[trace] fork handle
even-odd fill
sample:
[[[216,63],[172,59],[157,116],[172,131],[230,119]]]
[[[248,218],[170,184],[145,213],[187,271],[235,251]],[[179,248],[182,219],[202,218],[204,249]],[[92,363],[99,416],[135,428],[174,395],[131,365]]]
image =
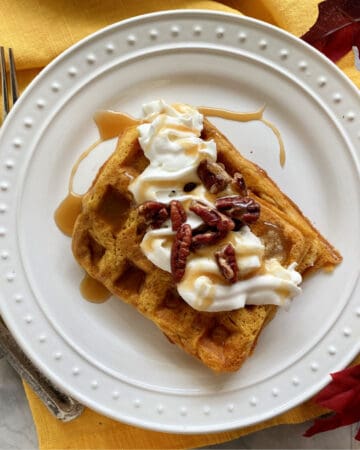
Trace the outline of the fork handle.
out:
[[[84,407],[71,397],[61,392],[46,378],[38,370],[20,348],[10,333],[0,316],[0,358],[5,357],[8,362],[23,379],[27,382],[51,413],[58,419],[64,422],[70,421],[80,416],[83,411]]]

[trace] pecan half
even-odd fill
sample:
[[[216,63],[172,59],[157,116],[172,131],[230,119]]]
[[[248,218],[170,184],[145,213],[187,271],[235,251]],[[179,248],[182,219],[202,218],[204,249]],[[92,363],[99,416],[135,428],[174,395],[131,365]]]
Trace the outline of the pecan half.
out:
[[[192,239],[192,232],[191,228],[189,224],[183,223],[177,231],[172,245],[171,252],[171,270],[175,283],[180,282],[184,275],[186,267],[187,258],[190,252],[190,248]]]
[[[216,194],[226,189],[227,185],[233,180],[223,167],[219,164],[206,158],[201,161],[197,169],[197,173],[202,182],[208,191],[213,194]]]
[[[158,202],[152,201],[148,201],[139,205],[138,210],[140,215],[144,216],[146,222],[151,225],[152,229],[160,228],[163,223],[169,218],[168,207],[166,204]]]
[[[216,231],[216,229],[213,229],[209,227],[206,223],[202,223],[196,227],[192,229],[192,236],[194,237],[195,235],[202,234],[209,231]]]
[[[236,259],[235,249],[231,243],[230,243],[215,253],[215,257],[221,273],[225,279],[234,284],[238,279],[238,275],[239,271]]]
[[[260,213],[260,205],[250,197],[234,196],[227,197],[222,197],[217,199],[215,204],[218,209],[228,216],[235,219],[240,220],[245,223],[252,223],[256,221],[259,217]]]
[[[208,206],[200,202],[196,201],[192,201],[189,209],[200,217],[205,223],[211,227],[215,227],[219,231],[225,231],[227,232],[233,230],[235,225],[233,221],[228,217],[215,209]]]
[[[172,224],[172,229],[173,231],[177,231],[182,224],[186,222],[187,218],[186,212],[183,206],[180,201],[176,200],[172,200],[170,203],[170,216]]]
[[[213,245],[217,243],[226,236],[227,232],[225,231],[220,231],[208,230],[203,233],[197,234],[192,236],[191,250],[195,250],[204,246],[208,246]]]
[[[237,172],[236,171],[233,177],[232,185],[234,189],[235,190],[242,196],[244,197],[247,196],[247,187],[244,178],[241,173]]]

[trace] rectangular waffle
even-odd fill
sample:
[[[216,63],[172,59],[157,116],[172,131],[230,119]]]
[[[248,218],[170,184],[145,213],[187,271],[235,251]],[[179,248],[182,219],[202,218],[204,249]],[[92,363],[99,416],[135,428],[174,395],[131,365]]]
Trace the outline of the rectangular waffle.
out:
[[[272,305],[250,306],[231,311],[211,313],[198,311],[192,308],[178,295],[171,274],[160,269],[152,264],[141,251],[140,244],[147,228],[143,218],[139,215],[131,193],[127,190],[129,183],[144,170],[148,163],[138,142],[138,133],[135,126],[126,130],[119,140],[116,150],[100,170],[90,189],[83,198],[82,211],[76,222],[73,234],[72,247],[75,258],[88,274],[102,283],[114,294],[133,307],[156,324],[170,340],[217,372],[237,371],[251,353],[263,328],[275,315],[277,307]],[[297,206],[285,195],[260,167],[244,158],[224,136],[205,118],[202,139],[213,139],[217,145],[218,159],[230,175],[239,172],[243,175],[250,194],[261,206],[260,220],[250,226],[252,231],[264,241],[266,257],[276,257],[285,266],[294,261],[298,262],[297,270],[302,274],[322,268],[332,267],[341,261],[341,256],[320,234],[303,215]]]

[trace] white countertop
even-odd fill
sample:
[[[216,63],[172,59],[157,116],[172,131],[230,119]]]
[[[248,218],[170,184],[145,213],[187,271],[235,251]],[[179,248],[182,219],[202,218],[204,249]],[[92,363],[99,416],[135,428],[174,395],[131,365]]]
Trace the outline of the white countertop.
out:
[[[38,448],[36,433],[27,402],[20,379],[4,359],[0,359],[0,450],[12,449],[31,450]],[[233,441],[212,447],[218,449],[345,449],[360,449],[360,442],[353,440],[357,426],[350,426],[315,436],[311,438],[303,438],[302,434],[309,426],[311,422],[305,424],[274,427],[270,429],[257,432]]]

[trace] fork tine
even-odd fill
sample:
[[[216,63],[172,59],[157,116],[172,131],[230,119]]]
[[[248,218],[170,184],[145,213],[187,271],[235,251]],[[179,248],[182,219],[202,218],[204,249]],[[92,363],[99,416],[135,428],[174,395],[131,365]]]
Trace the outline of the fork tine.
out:
[[[16,70],[13,51],[12,48],[9,48],[9,57],[10,77],[11,94],[12,98],[12,105],[14,105],[18,98],[18,87],[16,74]]]
[[[6,67],[4,49],[3,47],[0,47],[0,64],[1,86],[2,98],[3,120],[5,119],[9,111],[9,103],[8,92],[6,74]]]

